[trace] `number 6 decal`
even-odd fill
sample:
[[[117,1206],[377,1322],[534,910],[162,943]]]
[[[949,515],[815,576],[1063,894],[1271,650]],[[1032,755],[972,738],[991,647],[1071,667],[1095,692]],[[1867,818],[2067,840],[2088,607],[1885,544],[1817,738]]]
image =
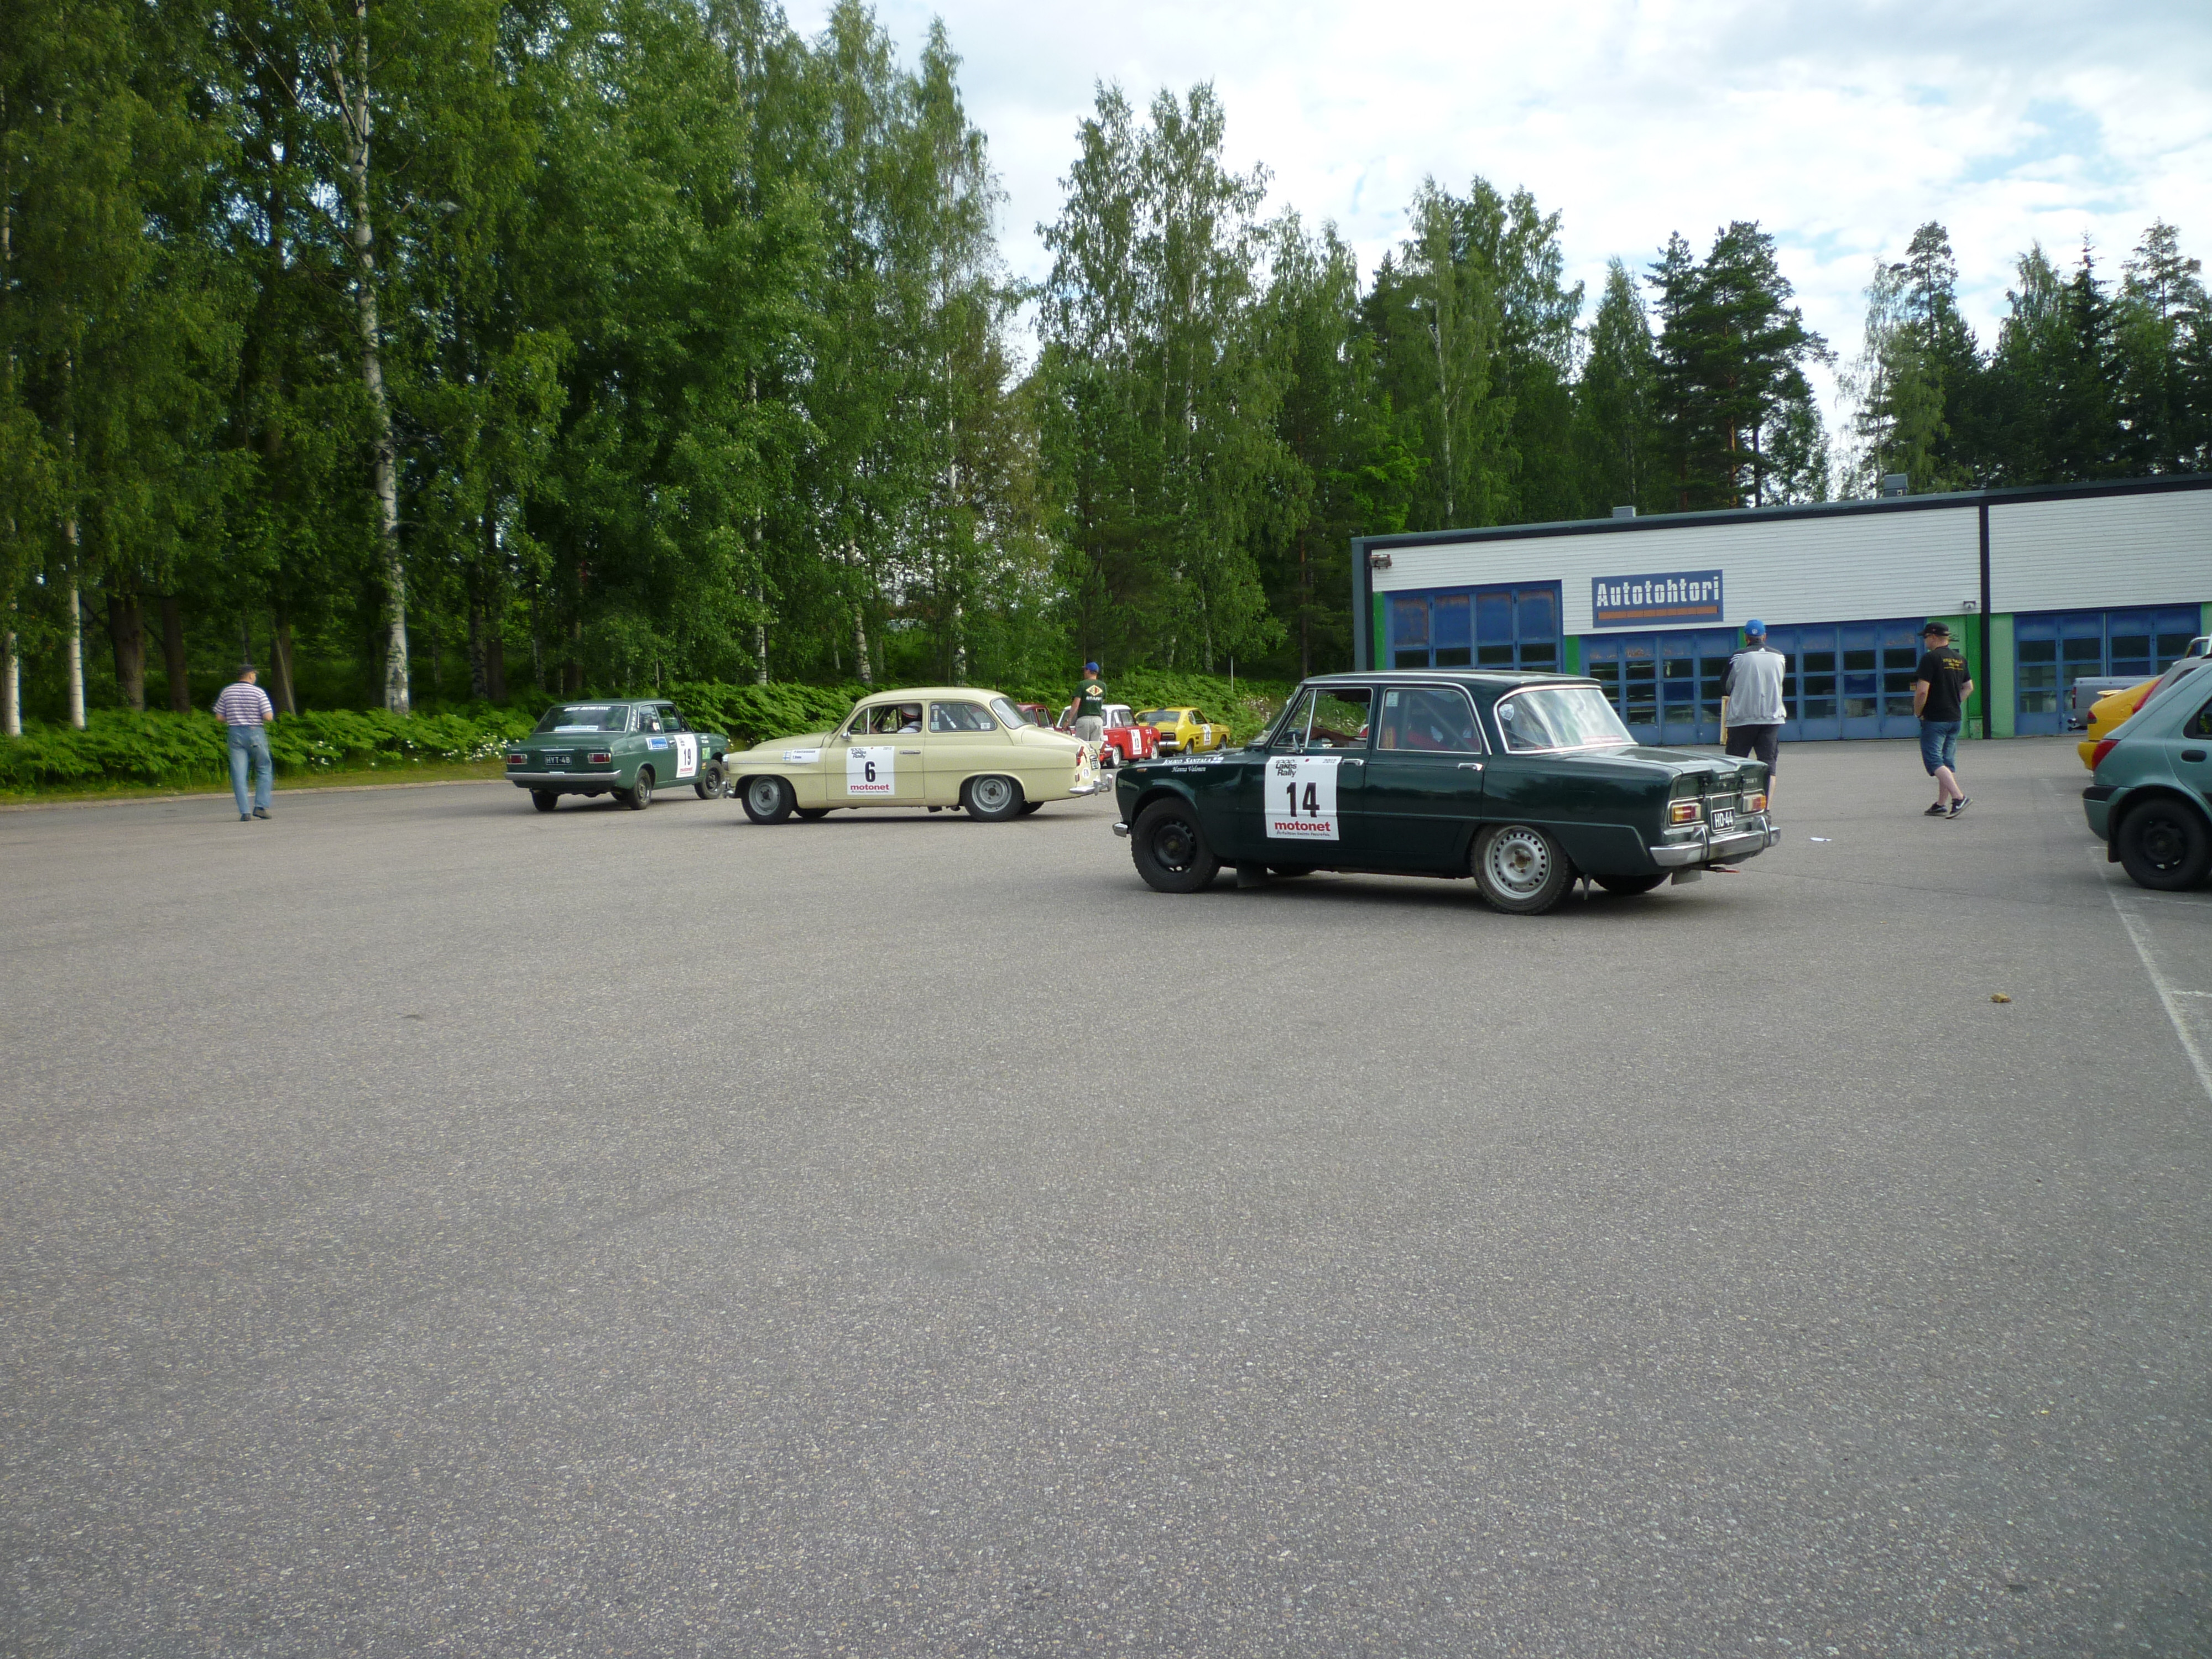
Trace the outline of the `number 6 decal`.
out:
[[[849,797],[889,797],[895,793],[895,747],[888,745],[853,746],[847,750],[847,793]]]
[[[1339,756],[1279,757],[1269,762],[1265,803],[1266,834],[1269,839],[1333,841],[1340,840],[1336,806]]]

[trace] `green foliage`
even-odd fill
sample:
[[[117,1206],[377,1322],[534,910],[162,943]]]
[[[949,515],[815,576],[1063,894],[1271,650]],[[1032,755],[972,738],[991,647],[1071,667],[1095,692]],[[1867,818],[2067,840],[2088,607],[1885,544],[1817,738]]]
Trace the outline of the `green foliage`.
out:
[[[223,724],[209,714],[94,710],[83,731],[31,722],[20,739],[0,739],[0,788],[82,787],[125,782],[179,787],[222,782],[228,778],[228,739]],[[513,711],[491,709],[403,717],[376,710],[317,713],[280,720],[267,729],[272,759],[280,775],[426,762],[481,761],[496,757],[507,743],[531,730],[532,717]]]

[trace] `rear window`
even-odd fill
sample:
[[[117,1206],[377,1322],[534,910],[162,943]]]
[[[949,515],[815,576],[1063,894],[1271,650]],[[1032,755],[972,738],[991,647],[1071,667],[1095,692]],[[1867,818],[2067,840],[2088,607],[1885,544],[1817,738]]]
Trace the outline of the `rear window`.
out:
[[[1510,694],[1496,704],[1496,717],[1508,750],[1538,751],[1633,744],[1634,740],[1602,692],[1595,687],[1545,687]]]
[[[534,728],[538,733],[618,732],[627,730],[629,713],[628,705],[562,705],[549,710]]]
[[[1157,709],[1145,712],[1136,716],[1139,724],[1175,724],[1176,720],[1176,711],[1164,709]]]

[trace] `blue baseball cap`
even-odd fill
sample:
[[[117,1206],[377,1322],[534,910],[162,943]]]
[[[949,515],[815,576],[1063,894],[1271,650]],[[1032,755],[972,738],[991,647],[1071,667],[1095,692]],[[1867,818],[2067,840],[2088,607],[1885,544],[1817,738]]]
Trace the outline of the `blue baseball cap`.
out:
[[[1747,621],[1744,625],[1743,631],[1747,636],[1756,637],[1763,637],[1766,631],[1765,623],[1760,619],[1753,618]]]
[[[1085,663],[1083,672],[1089,675],[1096,675],[1099,671],[1098,665],[1096,662]]]

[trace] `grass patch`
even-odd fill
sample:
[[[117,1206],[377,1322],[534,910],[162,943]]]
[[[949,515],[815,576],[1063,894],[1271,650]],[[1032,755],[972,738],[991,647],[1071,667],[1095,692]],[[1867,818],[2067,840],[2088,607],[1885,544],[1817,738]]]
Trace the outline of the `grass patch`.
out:
[[[325,789],[421,783],[498,780],[504,775],[504,761],[415,761],[399,759],[371,764],[337,767],[275,779],[274,797]],[[209,797],[230,799],[230,786],[227,776],[218,779],[183,779],[159,784],[120,781],[109,783],[0,787],[0,804],[36,804]]]

